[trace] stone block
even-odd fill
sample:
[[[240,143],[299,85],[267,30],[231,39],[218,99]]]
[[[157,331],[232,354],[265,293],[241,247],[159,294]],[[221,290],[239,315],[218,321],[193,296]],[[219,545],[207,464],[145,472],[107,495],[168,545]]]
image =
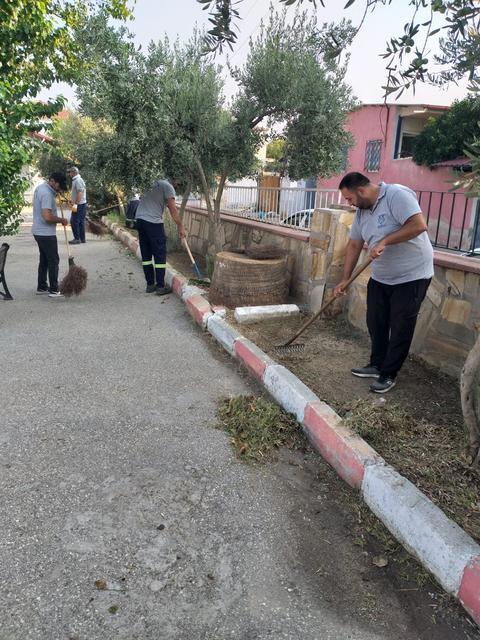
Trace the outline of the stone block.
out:
[[[312,248],[321,250],[322,251],[327,252],[330,244],[331,239],[329,235],[321,233],[315,233],[311,232],[310,239],[309,243]]]
[[[279,305],[266,305],[260,306],[238,307],[235,310],[234,315],[235,319],[238,323],[249,324],[271,319],[289,317],[300,314],[300,310],[298,306],[294,304],[281,304]]]
[[[480,625],[480,555],[470,561],[465,569],[458,595],[459,599],[475,621]]]
[[[320,402],[307,405],[303,422],[304,428],[313,447],[338,473],[351,487],[361,489],[365,468],[368,464],[383,463],[382,459],[365,441],[342,425],[341,418],[326,403]]]
[[[445,291],[445,287],[435,278],[433,278],[431,283],[427,291],[427,297],[435,307],[440,307],[444,296]]]
[[[317,284],[311,288],[309,298],[309,308],[312,313],[316,313],[321,307],[323,303],[324,294],[325,288],[325,284]]]
[[[302,382],[292,373],[287,369],[280,365],[271,365],[266,368],[263,379],[265,387],[278,403],[289,413],[295,415],[298,421],[303,422],[306,404],[320,402],[319,398]]]
[[[327,270],[328,258],[328,254],[322,252],[312,252],[311,259],[311,264],[310,277],[312,281],[316,281],[324,279],[326,275]]]
[[[465,283],[464,294],[474,300],[478,300],[480,296],[480,275],[472,273],[465,273]]]
[[[230,355],[235,355],[234,345],[236,340],[242,337],[241,334],[232,327],[224,320],[214,314],[208,318],[207,325],[208,332],[221,344]]]
[[[357,284],[352,287],[349,295],[348,306],[348,320],[352,325],[365,331],[367,330],[366,323],[366,304],[367,292],[366,287]]]
[[[345,257],[347,244],[349,239],[349,229],[344,225],[338,223],[334,240],[332,263],[336,265],[343,265]]]
[[[329,234],[331,226],[332,218],[332,211],[328,209],[316,209],[312,215],[311,228],[311,232],[318,233]]]
[[[339,219],[339,224],[345,225],[349,229],[351,228],[355,215],[355,211],[347,211],[349,212],[344,212],[340,214]]]
[[[466,565],[475,557],[480,555],[480,547],[455,523],[450,519],[410,482],[389,466],[374,465],[366,467],[362,489],[364,500],[371,509],[382,521],[393,534],[436,578],[447,592],[454,595],[458,593]]]
[[[465,288],[465,271],[446,269],[446,275],[447,285],[450,289],[449,294],[452,296],[462,296]]]
[[[460,324],[466,324],[470,318],[471,310],[471,303],[467,301],[455,299],[449,297],[444,301],[441,312],[442,317],[450,322]]]

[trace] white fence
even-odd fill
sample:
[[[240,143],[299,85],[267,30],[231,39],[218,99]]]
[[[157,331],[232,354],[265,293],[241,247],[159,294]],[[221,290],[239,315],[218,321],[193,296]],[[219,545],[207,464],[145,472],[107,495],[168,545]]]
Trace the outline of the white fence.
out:
[[[257,220],[269,223],[285,225],[296,228],[309,229],[314,209],[327,207],[332,204],[339,204],[341,200],[341,193],[335,189],[327,189],[319,190],[312,188],[282,187],[263,187],[227,185],[222,195],[221,206],[222,211],[231,215]],[[192,195],[188,202],[188,206],[206,208],[204,197]]]

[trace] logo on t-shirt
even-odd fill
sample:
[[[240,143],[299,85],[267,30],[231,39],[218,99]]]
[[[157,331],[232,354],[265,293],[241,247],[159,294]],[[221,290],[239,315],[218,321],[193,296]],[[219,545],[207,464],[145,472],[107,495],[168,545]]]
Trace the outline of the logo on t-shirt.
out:
[[[386,219],[385,221],[386,214],[379,214],[378,217],[377,223],[377,227],[380,228],[384,227],[386,224]]]

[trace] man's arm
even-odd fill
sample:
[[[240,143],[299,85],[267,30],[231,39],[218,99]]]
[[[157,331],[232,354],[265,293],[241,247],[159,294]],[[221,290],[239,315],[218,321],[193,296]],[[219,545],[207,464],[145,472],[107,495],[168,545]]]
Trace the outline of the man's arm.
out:
[[[76,200],[72,203],[76,205],[80,204],[81,201],[83,197],[84,191],[85,190],[78,190],[76,193]]]
[[[346,294],[345,285],[352,273],[357,263],[364,245],[364,240],[357,240],[349,239],[347,246],[344,264],[342,279],[336,286],[334,289],[334,295],[338,297]]]
[[[171,215],[177,226],[180,239],[184,239],[186,236],[186,232],[184,226],[181,221],[179,215],[176,205],[175,198],[170,196],[166,201],[168,209]]]
[[[41,213],[42,217],[44,221],[50,224],[55,224],[59,223],[65,226],[68,224],[68,220],[66,218],[57,216],[52,214],[52,210],[47,208],[42,208]]]
[[[418,213],[414,214],[403,224],[401,228],[385,237],[374,247],[370,251],[370,256],[374,259],[380,256],[383,252],[386,246],[396,244],[407,241],[416,237],[428,229],[428,228],[422,213]]]

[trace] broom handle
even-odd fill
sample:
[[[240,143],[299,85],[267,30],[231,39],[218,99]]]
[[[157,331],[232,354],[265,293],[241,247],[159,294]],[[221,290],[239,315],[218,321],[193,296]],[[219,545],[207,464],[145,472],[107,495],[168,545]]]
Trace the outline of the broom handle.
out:
[[[63,230],[64,230],[65,240],[67,251],[68,260],[70,261],[70,252],[69,248],[68,239],[66,228],[66,227],[67,226],[62,224]],[[64,217],[63,212],[63,210],[61,202],[59,204],[62,217],[63,218]]]
[[[323,305],[319,311],[315,313],[313,317],[308,320],[293,337],[288,340],[283,346],[288,346],[296,340],[336,299],[334,295],[327,303]],[[355,270],[345,284],[345,289],[368,267],[372,261],[372,259],[369,255],[366,260]]]
[[[194,265],[196,264],[187,242],[186,238],[183,238],[183,241],[188,254],[191,261]]]

